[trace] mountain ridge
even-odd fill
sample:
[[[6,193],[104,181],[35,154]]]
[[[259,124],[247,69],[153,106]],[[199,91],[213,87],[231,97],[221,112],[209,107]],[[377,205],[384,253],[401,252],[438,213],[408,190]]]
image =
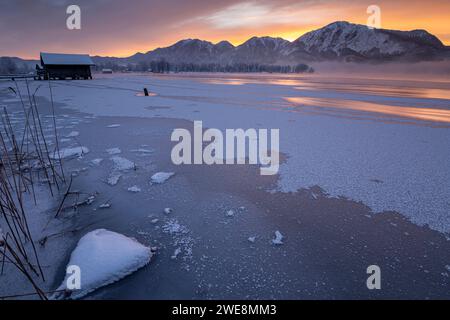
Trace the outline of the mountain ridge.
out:
[[[435,36],[424,30],[419,29],[408,31],[404,31],[385,29],[371,29],[364,25],[351,23],[346,21],[336,21],[316,30],[308,32],[292,42],[278,37],[252,37],[243,43],[236,46],[225,40],[215,43],[199,39],[183,39],[167,47],[156,48],[145,53],[138,52],[126,58],[93,56],[94,62],[100,66],[111,64],[117,64],[121,65],[145,63],[163,60],[175,64],[218,64],[222,65],[243,63],[248,64],[264,64],[268,65],[283,64],[296,65],[294,64],[326,61],[363,62],[371,63],[395,61],[414,62],[450,59],[450,46],[446,46]]]
[[[125,62],[137,63],[163,59],[171,63],[214,63],[225,64],[238,63],[289,64],[324,61],[383,62],[400,60],[409,62],[434,60],[450,58],[450,48],[446,46],[435,36],[423,29],[404,31],[385,29],[371,29],[364,25],[356,24],[345,21],[336,21],[316,30],[308,32],[292,42],[278,37],[253,37],[241,44],[236,46],[225,40],[215,44],[209,41],[197,39],[187,39],[181,40],[170,46],[159,48],[144,53],[138,53],[126,58],[114,58],[116,63]],[[94,61],[101,63],[108,62],[108,58],[95,56]]]

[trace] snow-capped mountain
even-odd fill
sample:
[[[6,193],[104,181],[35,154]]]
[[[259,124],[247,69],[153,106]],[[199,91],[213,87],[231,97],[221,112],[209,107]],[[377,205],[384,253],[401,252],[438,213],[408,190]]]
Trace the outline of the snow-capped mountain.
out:
[[[424,30],[404,31],[398,31],[382,29],[370,29],[366,26],[362,25],[353,24],[346,22],[335,22],[317,30],[307,33],[292,43],[292,52],[289,54],[294,57],[298,54],[304,55],[306,53],[319,60],[342,59],[347,59],[354,58],[362,61],[367,60],[380,60],[402,58],[421,60],[429,60],[439,57],[443,53],[448,50],[439,39]]]
[[[446,46],[436,37],[424,30],[401,31],[382,29],[371,29],[364,25],[353,24],[348,22],[334,22],[320,29],[310,32],[291,42],[280,38],[264,37],[254,37],[236,47],[227,41],[223,41],[216,44],[206,41],[195,39],[182,40],[171,46],[150,51],[144,54],[139,53],[127,58],[114,60],[123,63],[134,63],[164,59],[172,63],[209,63],[226,64],[230,63],[293,64],[314,61],[325,61],[332,60],[370,62],[379,62],[395,60],[404,61],[423,61],[450,58],[450,48]],[[111,61],[110,58],[95,57],[94,61],[98,62]]]
[[[231,51],[228,56],[227,62],[232,63],[256,63],[273,64],[279,62],[284,59],[289,50],[290,42],[281,38],[263,37],[253,37],[244,43],[236,47],[235,50]]]
[[[226,41],[219,42],[217,45],[210,42],[196,39],[185,39],[187,40],[182,40],[169,47],[156,49],[145,54],[135,55],[129,58],[132,60],[137,61],[145,60],[147,61],[163,59],[173,63],[213,63],[221,59],[223,55],[233,50],[234,46],[230,43]]]

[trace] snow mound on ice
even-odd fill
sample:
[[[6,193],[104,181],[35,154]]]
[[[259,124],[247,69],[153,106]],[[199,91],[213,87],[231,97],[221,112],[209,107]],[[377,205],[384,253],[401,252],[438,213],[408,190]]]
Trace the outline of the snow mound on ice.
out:
[[[157,172],[159,173],[155,173],[151,178],[151,183],[154,184],[162,184],[175,174],[176,173],[170,172]]]
[[[57,290],[65,290],[65,292],[54,295],[52,299],[64,299],[62,298],[76,299],[80,298],[97,289],[115,282],[143,267],[149,263],[152,256],[151,249],[141,244],[135,240],[114,232],[103,229],[98,229],[88,233],[80,239],[76,248],[72,253],[68,266],[78,266],[81,271],[81,289],[77,290],[71,290],[66,287],[68,276],[67,276]]]
[[[85,154],[89,153],[89,149],[86,147],[80,146],[82,147],[64,148],[62,149],[51,154],[50,153],[50,158],[53,160],[57,160],[60,156],[62,160],[63,159],[74,157],[80,157],[84,154]]]

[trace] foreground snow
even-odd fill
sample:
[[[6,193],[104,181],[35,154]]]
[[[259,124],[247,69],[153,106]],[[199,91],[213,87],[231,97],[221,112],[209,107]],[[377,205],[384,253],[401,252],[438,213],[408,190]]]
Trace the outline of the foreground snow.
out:
[[[55,294],[54,299],[64,299],[62,298],[78,299],[99,288],[115,282],[134,272],[149,263],[152,256],[151,249],[139,243],[135,240],[114,232],[103,229],[99,229],[88,233],[80,239],[76,248],[72,253],[68,266],[78,266],[81,271],[81,289],[70,291],[66,286],[67,276],[57,290],[65,290],[65,292]]]

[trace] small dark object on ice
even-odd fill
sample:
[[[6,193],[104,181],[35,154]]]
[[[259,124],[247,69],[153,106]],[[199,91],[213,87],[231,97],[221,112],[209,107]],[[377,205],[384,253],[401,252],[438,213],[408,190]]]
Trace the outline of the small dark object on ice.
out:
[[[149,96],[149,93],[147,88],[144,88],[144,94],[145,96]]]

